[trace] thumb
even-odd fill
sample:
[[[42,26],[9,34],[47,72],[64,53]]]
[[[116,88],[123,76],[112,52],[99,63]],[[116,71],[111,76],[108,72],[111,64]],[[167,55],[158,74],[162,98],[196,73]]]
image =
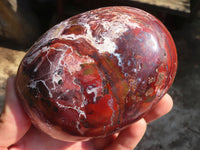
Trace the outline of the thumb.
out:
[[[16,78],[12,77],[8,79],[7,83],[5,101],[4,108],[0,116],[0,148],[6,148],[15,143],[22,138],[29,129],[31,125],[30,119],[28,117],[25,113],[21,105],[20,104],[15,92],[15,79]]]

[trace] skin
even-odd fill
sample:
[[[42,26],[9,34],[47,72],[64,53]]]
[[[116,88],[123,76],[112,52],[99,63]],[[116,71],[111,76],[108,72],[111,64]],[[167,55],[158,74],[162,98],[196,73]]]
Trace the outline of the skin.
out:
[[[14,82],[16,78],[12,77],[8,79],[6,91],[5,103],[4,108],[0,116],[0,150],[42,150],[46,149],[51,150],[75,150],[73,149],[80,150],[103,150],[101,149],[110,150],[131,150],[135,148],[142,138],[147,128],[147,124],[161,117],[166,114],[172,109],[173,103],[172,98],[167,94],[159,101],[145,118],[143,118],[132,124],[120,132],[105,138],[97,139],[93,139],[88,141],[80,142],[65,142],[56,140],[50,137],[32,126],[31,122],[28,117],[23,110],[15,93]]]

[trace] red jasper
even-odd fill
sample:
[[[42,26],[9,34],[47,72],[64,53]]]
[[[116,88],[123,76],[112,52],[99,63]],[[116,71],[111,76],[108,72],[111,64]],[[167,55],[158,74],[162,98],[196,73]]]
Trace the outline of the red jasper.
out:
[[[155,105],[167,91],[173,82],[177,68],[177,57],[175,44],[170,34],[164,25],[160,21],[150,14],[139,9],[128,7],[107,7],[86,12],[70,18],[62,22],[55,26],[47,32],[31,47],[22,61],[17,74],[16,85],[18,95],[27,113],[35,126],[51,136],[57,139],[68,141],[84,140],[87,138],[107,136],[132,123],[147,114],[154,104]]]

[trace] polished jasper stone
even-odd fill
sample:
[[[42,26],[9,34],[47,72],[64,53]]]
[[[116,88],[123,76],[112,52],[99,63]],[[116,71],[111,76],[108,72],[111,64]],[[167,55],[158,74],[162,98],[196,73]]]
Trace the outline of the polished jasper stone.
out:
[[[58,139],[71,141],[94,137],[100,137],[109,135],[130,124],[147,114],[154,104],[156,104],[167,91],[171,85],[174,79],[177,67],[177,60],[175,44],[170,34],[163,24],[157,19],[148,13],[138,9],[127,7],[108,7],[94,10],[74,16],[66,20],[55,26],[44,34],[30,49],[22,61],[17,74],[16,86],[19,97],[34,125],[51,136]]]

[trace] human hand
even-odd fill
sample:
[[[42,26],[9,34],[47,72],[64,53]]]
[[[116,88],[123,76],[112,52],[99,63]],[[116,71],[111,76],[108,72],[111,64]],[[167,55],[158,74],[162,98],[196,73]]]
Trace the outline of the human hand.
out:
[[[8,79],[8,81],[6,90],[6,94],[4,108],[2,113],[0,116],[0,150],[47,150],[45,149],[52,150],[99,150],[103,149],[108,150],[130,150],[134,149],[142,138],[145,132],[148,123],[161,117],[170,111],[173,105],[173,102],[170,96],[167,94],[156,104],[146,117],[143,118],[132,124],[120,132],[110,136],[104,138],[94,139],[88,141],[70,142],[65,142],[54,139],[32,126],[30,119],[28,118],[19,102],[15,92],[15,88],[14,84],[16,78],[12,77]]]

